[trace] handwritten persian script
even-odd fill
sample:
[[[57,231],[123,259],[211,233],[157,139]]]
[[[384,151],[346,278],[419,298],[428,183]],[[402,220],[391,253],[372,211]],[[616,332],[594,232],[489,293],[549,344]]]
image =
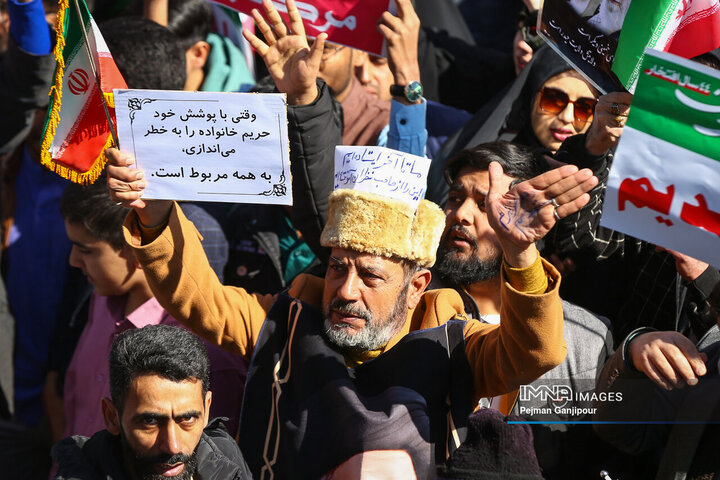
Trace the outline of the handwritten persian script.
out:
[[[243,203],[292,204],[285,95],[278,94],[257,94],[128,90],[114,90],[120,149],[132,154],[136,160],[136,167],[145,171],[147,186],[143,198]]]
[[[337,146],[335,150],[335,166],[334,189],[340,189],[345,188],[374,193],[406,202],[416,209],[419,202],[424,196],[426,189],[426,179],[430,164],[430,159],[413,155],[387,148],[377,147]]]

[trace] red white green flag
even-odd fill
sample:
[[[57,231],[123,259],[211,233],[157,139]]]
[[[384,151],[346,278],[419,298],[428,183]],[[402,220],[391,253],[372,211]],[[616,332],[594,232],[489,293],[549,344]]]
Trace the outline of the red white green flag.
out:
[[[82,184],[92,183],[103,170],[105,163],[104,152],[113,142],[104,103],[106,103],[111,117],[114,119],[112,88],[128,88],[125,83],[102,37],[83,0],[79,0],[70,7],[67,0],[61,0],[57,18],[57,41],[55,52],[57,63],[43,135],[41,154],[42,164],[63,177]],[[97,85],[88,51],[88,46],[99,78],[101,91]],[[79,5],[79,15],[74,5]],[[83,29],[87,34],[87,46]]]
[[[625,86],[632,92],[640,74],[640,67],[645,47],[678,55],[685,58],[690,58],[710,51],[720,47],[720,0],[632,0],[624,20],[612,69]],[[619,0],[627,2],[631,0]]]

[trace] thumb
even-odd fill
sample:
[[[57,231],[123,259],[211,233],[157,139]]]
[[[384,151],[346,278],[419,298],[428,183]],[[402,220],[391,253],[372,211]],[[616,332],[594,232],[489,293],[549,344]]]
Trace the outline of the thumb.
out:
[[[497,162],[491,162],[488,168],[489,182],[488,197],[498,194],[498,189],[501,182],[503,173],[503,169],[501,165]]]
[[[327,33],[320,33],[316,38],[311,48],[309,56],[309,64],[312,69],[318,69],[320,65],[324,47],[326,40],[328,36]]]

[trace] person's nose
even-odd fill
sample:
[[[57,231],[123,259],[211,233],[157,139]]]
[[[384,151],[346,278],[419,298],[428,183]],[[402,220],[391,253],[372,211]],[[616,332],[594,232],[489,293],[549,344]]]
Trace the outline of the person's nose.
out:
[[[558,118],[565,124],[572,124],[574,120],[574,105],[571,103],[569,101],[565,108],[558,114]]]
[[[81,268],[82,270],[82,262],[81,262],[79,253],[77,251],[77,246],[73,245],[71,249],[71,250],[69,258],[69,263],[72,267]]]
[[[179,427],[174,421],[169,421],[161,433],[162,437],[160,440],[160,448],[163,453],[174,455],[182,452],[182,448],[179,439]]]
[[[371,79],[369,61],[364,61],[361,65],[356,67],[356,76],[362,85],[366,85],[370,83]]]
[[[355,271],[348,271],[343,280],[337,292],[337,297],[345,301],[355,301],[360,299],[360,284],[361,280]]]
[[[461,224],[465,226],[472,225],[474,218],[474,202],[471,198],[467,198],[455,208],[452,213],[455,221],[451,223],[457,223]]]

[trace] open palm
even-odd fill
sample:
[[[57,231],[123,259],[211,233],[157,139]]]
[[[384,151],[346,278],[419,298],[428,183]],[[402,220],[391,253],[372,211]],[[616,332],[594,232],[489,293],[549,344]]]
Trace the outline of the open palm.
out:
[[[264,42],[247,30],[242,31],[244,36],[262,57],[279,91],[288,95],[288,99],[291,104],[311,103],[317,94],[316,81],[320,65],[326,34],[319,35],[311,49],[307,41],[301,17],[293,0],[286,0],[286,6],[290,22],[288,29],[271,0],[262,0],[268,21],[263,17],[258,10],[254,9],[252,15],[265,40]]]
[[[525,249],[545,236],[558,219],[574,213],[584,206],[589,200],[588,192],[597,184],[597,180],[588,169],[579,170],[574,165],[567,165],[550,171],[518,184],[507,191],[500,191],[502,168],[498,163],[492,163],[489,168],[490,186],[486,201],[486,208],[488,219],[504,249],[509,248],[516,250]]]

